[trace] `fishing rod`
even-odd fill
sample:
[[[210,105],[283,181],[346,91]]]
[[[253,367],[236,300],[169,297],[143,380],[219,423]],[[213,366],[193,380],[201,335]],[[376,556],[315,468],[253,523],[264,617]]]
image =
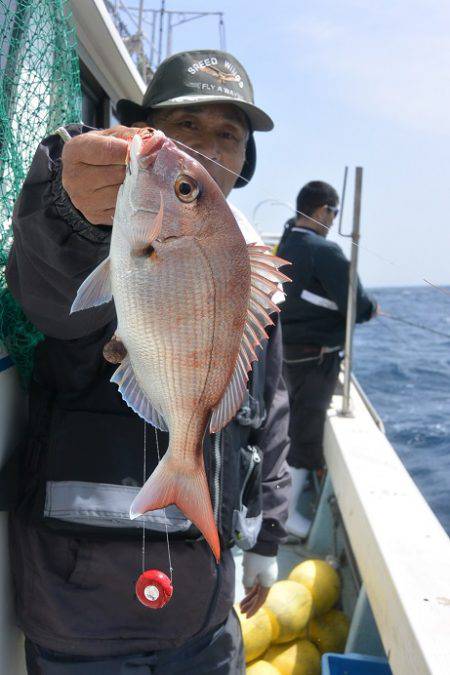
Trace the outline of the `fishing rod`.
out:
[[[376,316],[387,318],[407,325],[421,329],[445,338],[450,339],[450,334],[445,333],[428,327],[428,326],[407,320],[401,317],[396,316],[381,310],[379,310]]]

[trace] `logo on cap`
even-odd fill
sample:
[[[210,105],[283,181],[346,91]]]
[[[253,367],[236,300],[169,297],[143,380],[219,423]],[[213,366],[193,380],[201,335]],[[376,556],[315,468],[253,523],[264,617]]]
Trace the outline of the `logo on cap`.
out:
[[[221,83],[232,82],[237,82],[240,88],[244,88],[244,84],[235,66],[226,60],[224,61],[223,70],[218,67],[218,61],[216,57],[210,57],[194,63],[190,66],[187,69],[190,74],[194,75],[198,72],[203,72],[217,78]]]

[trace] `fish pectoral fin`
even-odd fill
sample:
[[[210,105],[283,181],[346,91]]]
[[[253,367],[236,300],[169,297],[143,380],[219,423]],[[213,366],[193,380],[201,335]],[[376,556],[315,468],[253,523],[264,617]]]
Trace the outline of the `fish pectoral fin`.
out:
[[[142,418],[155,427],[163,431],[169,431],[163,416],[154,406],[142,389],[136,378],[136,377],[128,354],[123,360],[112,376],[110,381],[118,385],[119,392],[127,405]]]
[[[110,274],[110,258],[108,257],[101,262],[85,280],[78,289],[76,297],[71,307],[70,314],[74,312],[101,305],[112,300],[112,294]]]
[[[134,519],[150,510],[161,509],[172,504],[176,505],[184,514],[202,533],[209,545],[217,561],[220,561],[220,544],[217,528],[214,517],[209,489],[203,462],[203,457],[201,452],[196,455],[202,458],[200,463],[187,470],[183,466],[183,470],[171,460],[170,454],[165,455],[132,503],[130,510],[130,518]]]
[[[135,208],[135,214],[133,217],[130,232],[132,250],[139,255],[144,253],[161,232],[164,215],[164,210],[162,194],[160,191],[160,207],[158,212],[154,218],[151,218],[152,212],[142,209]]]

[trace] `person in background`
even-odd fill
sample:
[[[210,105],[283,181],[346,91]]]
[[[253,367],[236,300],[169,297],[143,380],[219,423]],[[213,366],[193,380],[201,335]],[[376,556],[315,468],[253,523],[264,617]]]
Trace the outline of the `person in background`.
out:
[[[321,181],[312,181],[305,185],[298,194],[296,206],[298,215],[287,223],[276,255],[291,262],[288,273],[293,282],[284,284],[286,298],[281,315],[284,354],[283,371],[289,394],[291,410],[289,431],[291,443],[288,459],[292,481],[287,529],[290,534],[300,538],[306,537],[311,521],[297,511],[298,501],[307,480],[308,472],[323,468],[323,436],[326,413],[337,383],[341,359],[340,352],[344,347],[349,275],[349,263],[338,244],[327,240],[327,236],[339,211],[339,197],[333,186]],[[356,322],[360,323],[370,320],[377,312],[377,303],[365,291],[358,280]]]

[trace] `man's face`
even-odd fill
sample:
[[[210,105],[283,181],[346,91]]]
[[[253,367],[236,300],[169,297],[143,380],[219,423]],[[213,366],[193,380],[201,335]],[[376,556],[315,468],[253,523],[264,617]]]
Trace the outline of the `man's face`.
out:
[[[330,230],[333,225],[335,217],[337,216],[338,211],[337,207],[322,206],[315,211],[312,216],[316,222],[317,230],[322,236],[326,237]],[[322,223],[324,226],[322,229],[318,223]]]
[[[249,131],[244,113],[238,108],[230,104],[210,104],[203,105],[153,110],[151,118],[146,122],[164,132],[167,136],[188,146],[193,150],[181,146],[182,150],[189,154],[203,165],[219,186],[226,197],[230,193],[237,179],[236,174],[240,174],[245,160],[245,154]],[[210,161],[201,155],[203,155],[215,161]],[[221,164],[224,168],[213,162]],[[198,154],[194,150],[203,154]]]

